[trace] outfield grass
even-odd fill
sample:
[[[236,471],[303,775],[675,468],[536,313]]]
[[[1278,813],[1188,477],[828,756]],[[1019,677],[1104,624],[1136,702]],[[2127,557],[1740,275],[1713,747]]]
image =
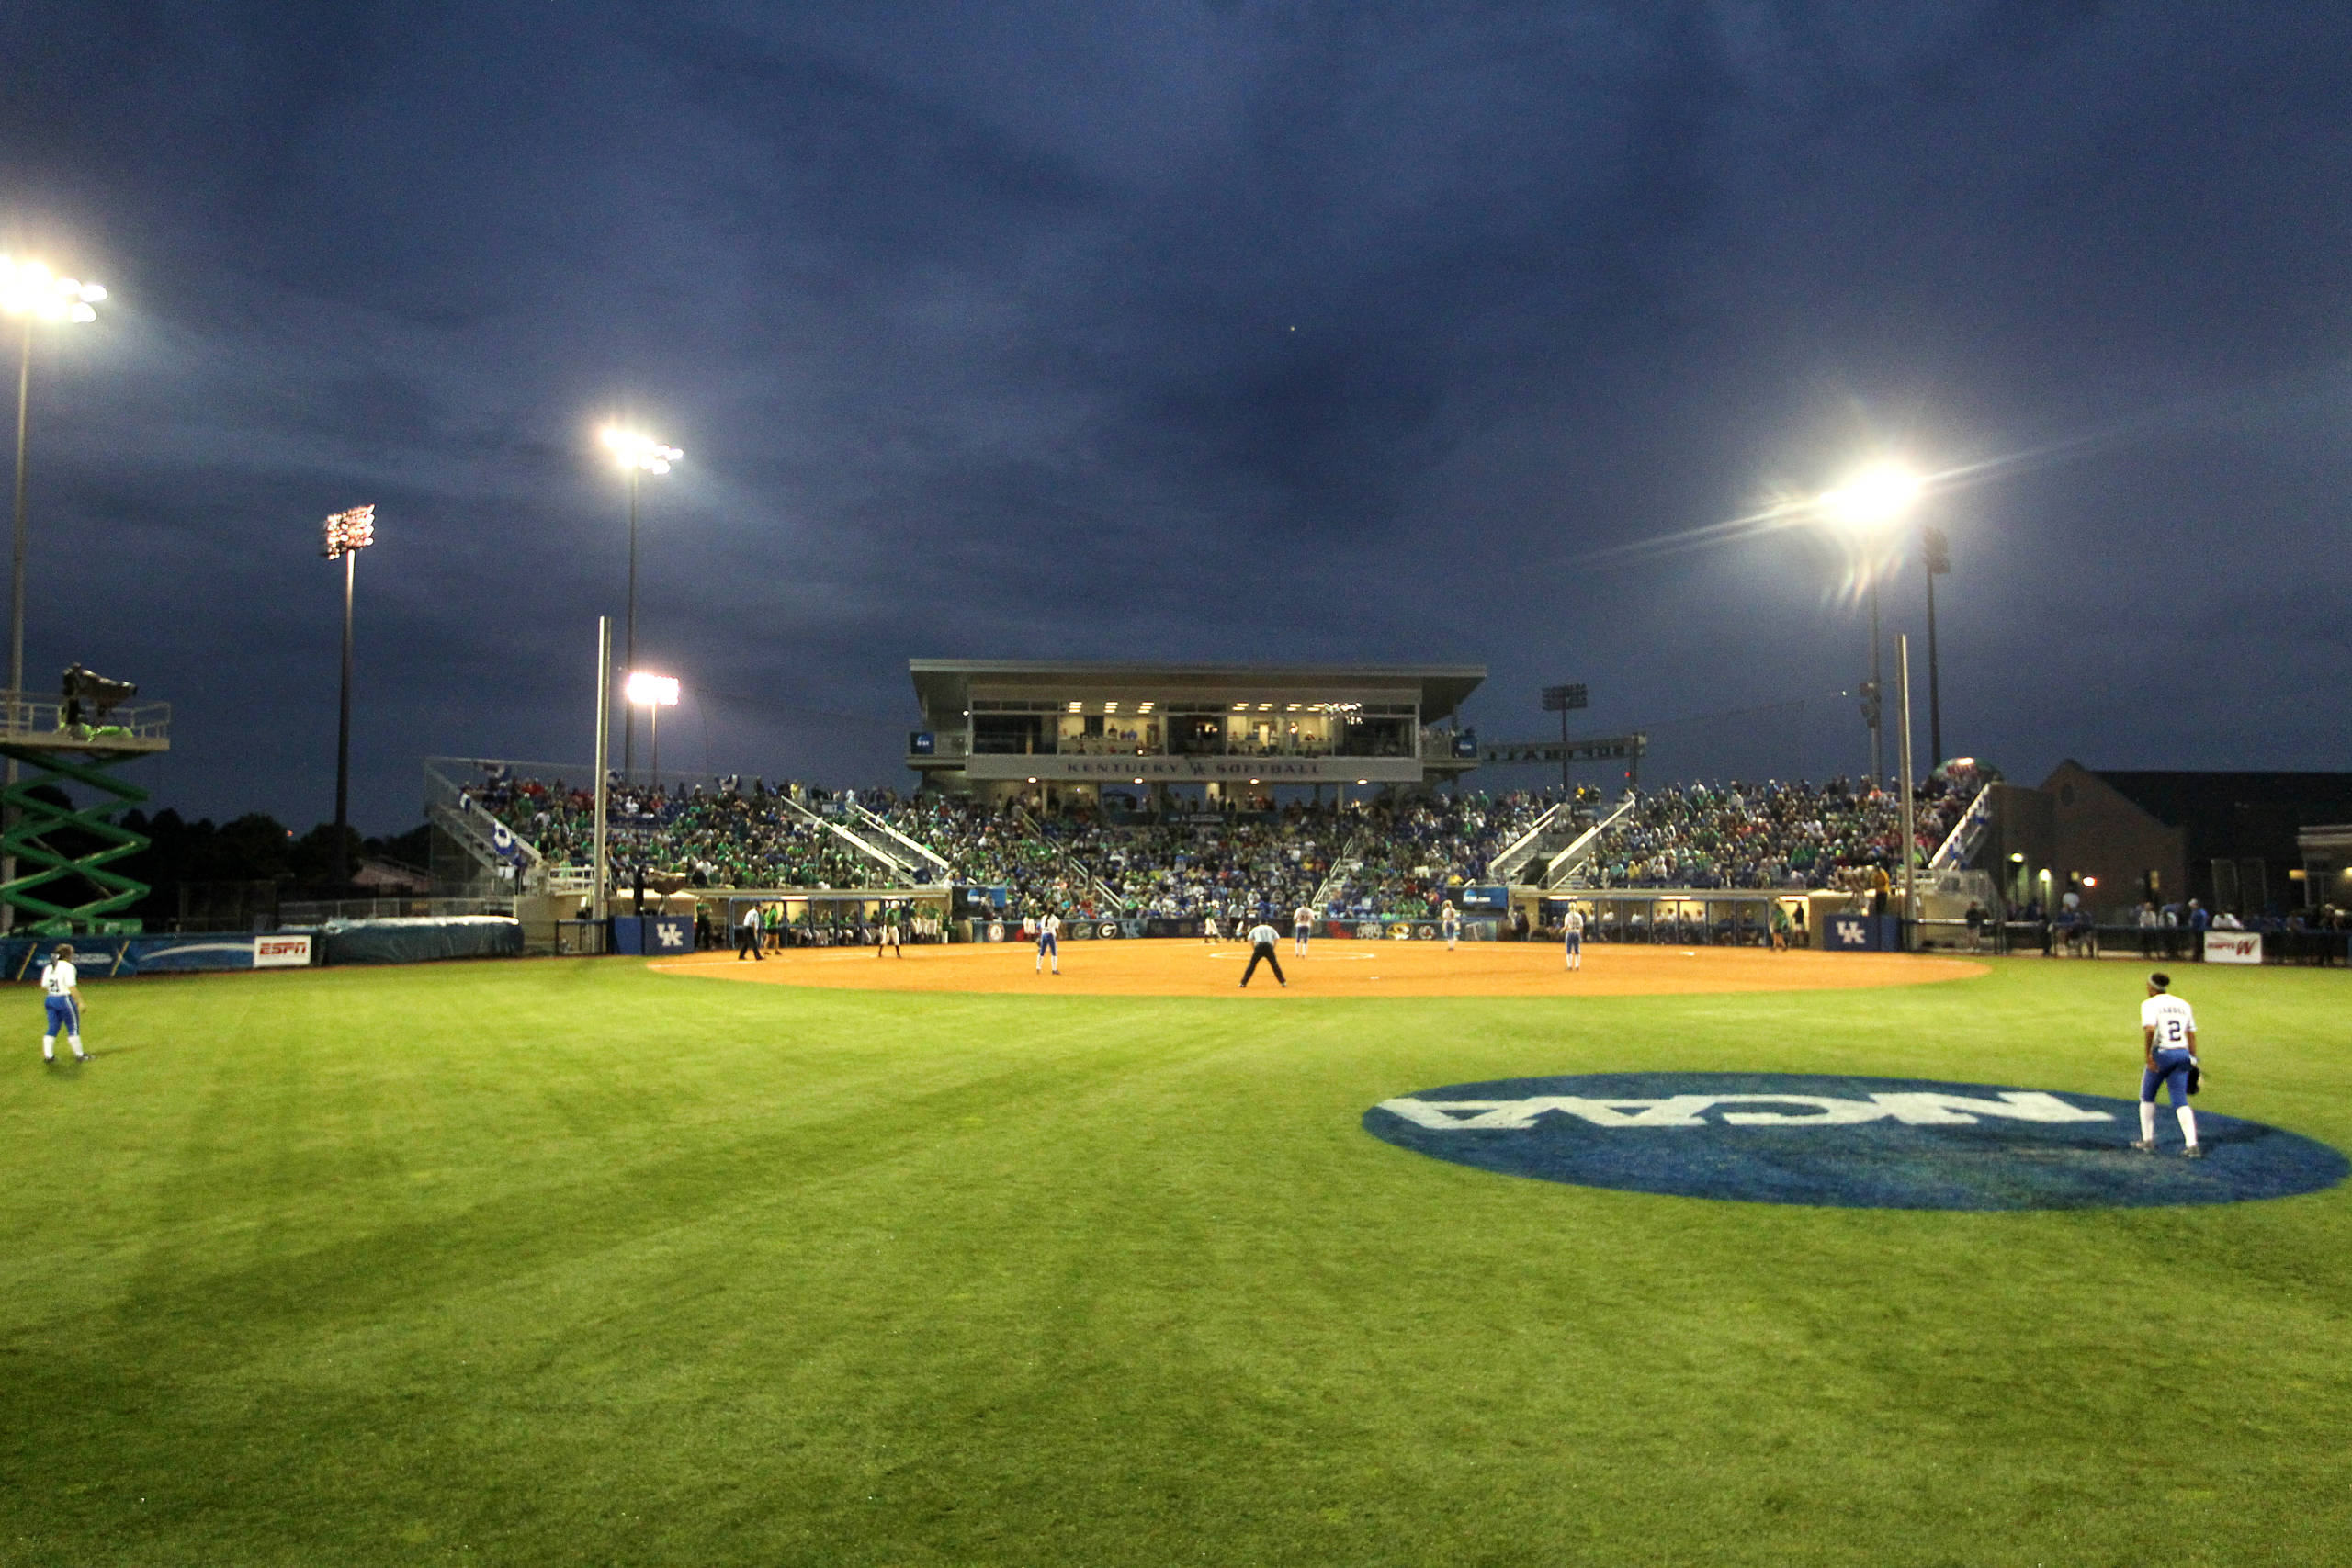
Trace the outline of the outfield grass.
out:
[[[30,988],[11,994],[22,1034],[0,1072],[0,1562],[91,1564],[557,1563],[2327,1563],[2352,1559],[2352,1191],[2209,1209],[1967,1214],[1774,1208],[1587,1190],[1490,1175],[1386,1146],[1358,1126],[1377,1100],[1442,1084],[1555,1072],[1741,1068],[1938,1077],[2130,1095],[2137,1083],[2136,968],[2010,961],[1984,979],[1899,990],[1567,1001],[911,998],[711,983],[605,959],[127,982],[90,987],[93,1066],[44,1071]],[[2220,1110],[2352,1146],[2352,973],[2187,969]]]

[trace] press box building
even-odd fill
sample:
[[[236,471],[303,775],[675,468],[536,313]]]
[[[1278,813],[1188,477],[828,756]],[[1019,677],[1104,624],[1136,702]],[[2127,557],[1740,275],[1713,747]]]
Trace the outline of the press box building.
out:
[[[907,762],[929,787],[991,801],[1018,796],[1066,804],[1125,794],[1140,805],[1180,797],[1216,803],[1286,786],[1336,798],[1383,787],[1427,788],[1451,780],[1477,764],[1474,739],[1450,721],[1487,674],[1484,666],[1160,664],[916,660],[909,667],[924,726],[910,734]]]

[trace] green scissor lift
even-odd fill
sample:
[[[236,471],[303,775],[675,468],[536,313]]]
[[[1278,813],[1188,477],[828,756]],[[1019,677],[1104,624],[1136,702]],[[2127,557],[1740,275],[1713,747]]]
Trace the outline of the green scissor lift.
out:
[[[110,820],[116,812],[146,800],[148,793],[112,775],[111,769],[168,750],[169,705],[153,702],[119,708],[96,724],[66,721],[80,716],[59,699],[17,695],[13,703],[0,699],[0,756],[18,764],[18,781],[0,787],[6,826],[0,833],[0,855],[14,856],[16,874],[0,885],[0,901],[15,909],[16,929],[50,936],[135,932],[137,920],[112,918],[144,897],[150,888],[110,868],[111,864],[145,848],[150,840]],[[97,802],[75,809],[33,794],[44,784],[98,795]],[[96,842],[85,852],[71,855],[55,846],[58,838],[77,835]],[[99,896],[75,904],[63,901],[94,891]]]

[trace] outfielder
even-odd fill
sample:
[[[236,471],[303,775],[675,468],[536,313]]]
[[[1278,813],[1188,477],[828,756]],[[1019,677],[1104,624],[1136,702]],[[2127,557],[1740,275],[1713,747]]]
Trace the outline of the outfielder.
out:
[[[82,1001],[78,987],[74,948],[61,943],[42,970],[40,982],[44,994],[46,1026],[41,1043],[44,1063],[54,1063],[54,1040],[62,1028],[67,1034],[74,1060],[82,1063],[90,1059],[81,1041],[80,1020]]]
[[[2139,1109],[2142,1137],[2131,1145],[2143,1153],[2153,1153],[2155,1146],[2155,1100],[2158,1085],[2169,1084],[2172,1105],[2185,1138],[2185,1156],[2201,1159],[2194,1111],[2189,1102],[2201,1077],[2193,1010],[2184,999],[2168,993],[2169,976],[2160,971],[2150,976],[2141,1011],[2144,1063]]]

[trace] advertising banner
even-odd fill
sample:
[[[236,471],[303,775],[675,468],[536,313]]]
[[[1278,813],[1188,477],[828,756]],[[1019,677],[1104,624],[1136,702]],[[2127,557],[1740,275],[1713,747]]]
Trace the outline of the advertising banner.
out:
[[[253,969],[255,965],[257,942],[251,936],[222,935],[85,937],[75,939],[77,969],[83,980],[141,975]],[[55,939],[17,939],[5,942],[6,972],[11,978],[28,980],[35,977],[57,943]]]
[[[308,933],[255,936],[253,942],[253,966],[256,968],[300,967],[311,965],[313,959],[313,938]]]
[[[2260,964],[2263,961],[2263,938],[2260,932],[2208,930],[2203,936],[2203,954],[2205,962],[2221,964]]]

